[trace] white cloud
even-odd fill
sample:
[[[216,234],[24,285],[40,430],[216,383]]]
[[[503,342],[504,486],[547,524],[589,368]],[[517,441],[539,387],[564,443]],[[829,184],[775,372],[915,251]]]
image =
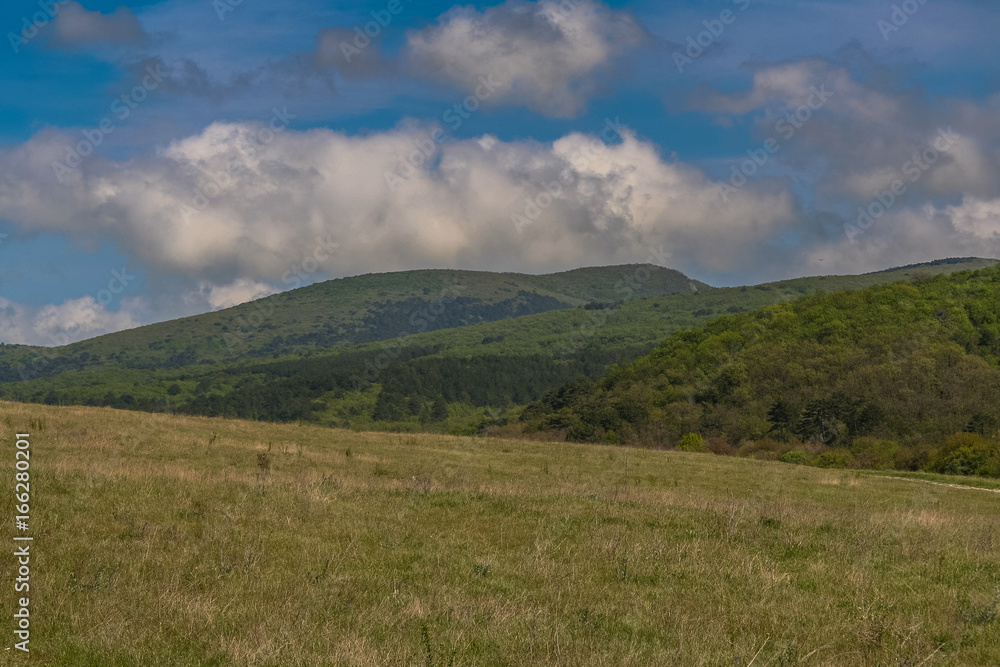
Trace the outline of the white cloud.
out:
[[[509,0],[505,4],[478,11],[471,7],[458,7],[444,14],[436,25],[409,34],[406,58],[419,73],[448,82],[469,93],[479,86],[482,77],[493,77],[501,84],[485,104],[523,105],[550,116],[571,117],[580,112],[597,86],[597,76],[612,65],[617,58],[636,46],[646,37],[645,31],[628,12],[610,10],[605,4],[588,0],[544,0],[540,2]]]
[[[218,123],[153,155],[119,163],[93,156],[57,184],[51,162],[63,158],[68,137],[44,132],[16,149],[0,153],[0,211],[23,231],[65,232],[83,239],[112,238],[150,274],[188,280],[214,307],[262,292],[266,285],[286,289],[329,275],[434,267],[538,271],[587,265],[646,261],[651,247],[663,246],[685,264],[734,269],[754,262],[750,248],[793,223],[796,213],[792,195],[758,184],[747,186],[723,203],[717,185],[698,169],[660,155],[655,146],[622,129],[622,142],[610,146],[593,137],[573,133],[551,144],[528,141],[503,142],[491,137],[434,143],[428,140],[433,128],[413,126],[358,138],[323,129],[269,135],[264,125]],[[403,156],[420,156],[419,145],[434,148],[434,156],[389,187],[386,174],[399,172]],[[556,182],[561,192],[549,202],[545,187]],[[530,201],[542,204],[533,221]],[[515,215],[525,216],[526,224],[515,224]]]
[[[961,205],[948,207],[946,213],[953,222],[956,229],[961,232],[982,240],[992,242],[995,251],[1000,241],[1000,199],[984,200],[969,197],[965,199]]]
[[[931,204],[907,208],[893,209],[879,218],[866,230],[852,239],[843,231],[825,242],[817,244],[805,251],[803,261],[803,270],[827,273],[860,273],[885,269],[891,267],[951,257],[975,257],[1000,258],[1000,199],[985,201],[967,197],[963,204],[938,208]]]
[[[120,310],[116,312],[110,311],[90,295],[66,301],[61,304],[38,307],[25,306],[0,297],[0,341],[7,343],[56,346],[139,326],[143,303],[141,299],[124,299]]]
[[[1000,163],[995,145],[1000,136],[1000,127],[995,120],[997,101],[956,101],[928,99],[920,90],[905,89],[882,71],[863,77],[840,64],[817,58],[805,58],[790,62],[763,66],[755,71],[751,88],[735,94],[701,91],[691,100],[694,108],[730,116],[753,115],[759,135],[777,139],[781,148],[774,158],[814,182],[818,205],[836,206],[846,198],[868,201],[900,179],[906,186],[907,205],[920,205],[929,198],[971,195],[987,198],[1000,195]],[[818,101],[817,90],[828,100],[816,109],[801,106]],[[946,139],[946,151],[940,151],[942,139]]]
[[[273,294],[277,291],[273,286],[241,278],[228,285],[216,286],[205,282],[201,286],[205,299],[213,310],[228,308]]]

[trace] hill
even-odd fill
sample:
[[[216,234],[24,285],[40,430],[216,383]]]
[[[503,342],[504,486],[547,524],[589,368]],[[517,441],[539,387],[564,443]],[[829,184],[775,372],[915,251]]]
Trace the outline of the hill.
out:
[[[364,275],[322,282],[214,312],[131,329],[64,346],[36,374],[46,376],[69,370],[81,370],[103,366],[137,369],[161,369],[201,363],[231,362],[247,358],[285,355],[375,341],[424,332],[573,307],[591,302],[614,300],[623,289],[634,297],[648,297],[711,288],[670,269],[646,270],[647,280],[626,287],[622,278],[640,267],[594,267],[547,275],[444,270],[426,270]],[[43,349],[14,346],[0,358],[0,380],[10,381],[17,374],[14,364]]]
[[[289,341],[262,324],[257,352],[213,361],[212,354],[235,354],[236,350],[212,352],[205,340],[218,347],[227,334],[213,317],[226,316],[227,310],[190,319],[191,334],[167,334],[157,327],[176,326],[169,322],[56,349],[24,370],[16,359],[0,352],[0,397],[54,404],[73,403],[148,410],[175,409],[192,413],[285,421],[304,420],[342,427],[470,433],[505,420],[520,406],[540,398],[546,391],[579,377],[598,377],[609,364],[625,364],[645,354],[672,332],[704,323],[720,315],[752,310],[817,292],[852,289],[991,265],[995,261],[965,258],[856,276],[817,276],[744,287],[711,288],[666,269],[644,265],[587,269],[540,277],[530,287],[578,304],[539,313],[420,332],[381,341],[323,347],[309,338],[318,335],[315,323],[326,302],[318,297],[319,289],[343,289],[349,282],[337,281],[284,294],[286,311],[302,313],[303,321],[292,322],[304,332],[288,354],[263,354],[275,341],[286,346]],[[391,280],[401,290],[391,302],[422,297],[424,287],[406,292],[401,273],[364,277],[362,283],[379,294],[377,280]],[[475,274],[484,295],[489,287],[495,298],[508,297],[513,287],[493,274]],[[173,366],[163,356],[189,346],[197,362]],[[149,337],[156,333],[173,337],[149,343],[150,353],[132,335]],[[651,297],[647,295],[683,288],[682,292]],[[448,272],[415,272],[430,273],[443,282]],[[245,307],[262,308],[267,299]],[[207,339],[197,332],[215,330]],[[121,360],[110,349],[124,350]]]
[[[1000,452],[996,444],[1000,419],[1000,266],[976,271],[926,277],[913,284],[887,284],[856,291],[814,295],[748,313],[725,316],[699,327],[678,332],[647,356],[612,371],[598,380],[580,380],[553,391],[520,415],[526,430],[561,430],[569,439],[675,446],[690,432],[692,446],[703,438],[719,438],[719,450],[801,450],[794,456],[804,461],[820,455],[822,464],[845,465],[863,460],[883,466],[915,469],[927,466],[1000,477]],[[963,431],[950,449],[932,456],[930,448]]]
[[[992,665],[1000,662],[997,493],[858,473],[678,452],[442,436],[354,433],[317,427],[0,403],[0,439],[13,444],[13,433],[31,433],[31,653],[37,664],[122,666],[143,665],[246,667],[395,664],[446,665],[811,665],[819,667],[903,665]],[[14,581],[17,559],[4,558],[0,575]],[[16,514],[13,492],[0,501],[5,517]]]

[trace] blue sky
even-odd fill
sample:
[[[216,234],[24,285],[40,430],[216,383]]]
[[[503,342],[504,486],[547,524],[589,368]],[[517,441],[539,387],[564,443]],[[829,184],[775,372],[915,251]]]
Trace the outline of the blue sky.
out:
[[[4,2],[1,12],[0,80],[5,94],[0,117],[0,341],[53,345],[145,323],[215,309],[317,280],[362,273],[430,267],[546,272],[579,266],[645,262],[655,250],[673,267],[712,284],[740,284],[808,274],[867,271],[948,256],[1000,256],[1000,42],[1000,14],[987,3],[962,0],[850,1],[720,0],[716,2],[594,2],[587,0],[490,3],[179,0],[136,2]],[[354,39],[367,28],[375,36],[368,45]]]

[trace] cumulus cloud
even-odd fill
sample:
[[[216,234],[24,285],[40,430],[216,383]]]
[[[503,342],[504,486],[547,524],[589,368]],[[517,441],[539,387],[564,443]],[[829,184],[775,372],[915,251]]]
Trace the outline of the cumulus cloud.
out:
[[[793,174],[800,188],[811,196],[797,233],[799,252],[781,261],[786,273],[854,273],[954,256],[1000,257],[1000,126],[995,119],[1000,98],[953,100],[929,97],[921,90],[904,86],[906,71],[886,70],[855,49],[849,65],[813,57],[778,64],[755,64],[751,86],[731,93],[699,89],[690,100],[692,108],[717,114],[723,122],[746,116],[753,124],[760,147],[767,138],[776,139],[778,148],[760,173]],[[734,165],[748,162],[746,153],[731,160]]]
[[[925,98],[919,90],[902,89],[884,72],[875,72],[863,80],[844,65],[818,58],[808,58],[760,67],[754,72],[751,89],[730,93],[701,90],[692,99],[692,107],[729,117],[753,114],[759,134],[777,138],[782,146],[775,159],[803,172],[819,173],[814,185],[820,203],[831,203],[848,198],[868,201],[898,178],[907,182],[909,198],[920,197],[955,197],[970,193],[984,198],[1000,194],[1000,165],[991,147],[1000,137],[1000,127],[988,117],[995,112],[995,100],[982,105],[968,100],[960,104]],[[921,177],[912,181],[905,172],[915,163],[922,163],[924,151],[935,149],[942,132],[949,137],[947,149],[935,157],[932,170],[921,169]],[[826,100],[812,109],[807,106],[822,97]]]
[[[618,127],[621,142],[609,145],[592,136],[572,133],[551,144],[528,141],[503,142],[489,136],[466,140],[431,142],[435,127],[414,125],[365,136],[350,136],[324,129],[274,132],[269,125],[218,123],[153,155],[119,163],[92,156],[57,184],[51,163],[64,159],[69,137],[53,132],[41,133],[19,148],[0,152],[0,211],[22,230],[60,232],[86,239],[112,238],[151,274],[179,276],[219,288],[208,295],[213,308],[261,293],[267,284],[286,290],[327,275],[432,267],[538,271],[601,263],[641,262],[661,245],[687,266],[740,267],[753,262],[749,249],[793,223],[796,213],[793,196],[763,183],[744,188],[724,204],[716,184],[703,171],[660,154],[655,146]]]
[[[273,294],[277,291],[273,286],[244,278],[240,278],[227,285],[214,285],[204,282],[200,285],[200,292],[212,310],[217,310],[231,307]]]
[[[0,341],[7,343],[53,346],[62,345],[109,333],[139,326],[143,303],[141,299],[124,299],[120,311],[110,311],[92,296],[65,301],[61,304],[38,307],[25,306],[0,297]]]
[[[610,9],[604,4],[587,0],[543,0],[539,2],[509,0],[505,4],[478,11],[471,7],[458,7],[444,14],[435,25],[409,34],[405,57],[417,73],[440,80],[470,92],[480,85],[481,78],[492,76],[500,82],[499,89],[488,99],[488,104],[523,105],[549,116],[571,117],[580,112],[597,86],[599,75],[610,68],[615,60],[645,40],[646,32],[629,13]]]
[[[146,36],[137,19],[127,7],[119,7],[111,14],[103,14],[98,11],[88,11],[77,1],[70,1],[60,8],[53,25],[53,44],[63,48],[71,48],[79,45],[98,43],[139,44],[145,41]]]
[[[926,203],[891,210],[880,216],[859,234],[848,234],[832,225],[829,237],[804,249],[801,260],[802,272],[859,273],[884,269],[889,267],[930,261],[948,257],[973,257],[1000,258],[1000,199],[986,201],[967,196],[961,204],[942,206]]]
[[[988,243],[992,248],[995,257],[1000,257],[1000,199],[984,200],[968,197],[960,205],[947,207],[946,215],[952,220],[956,230]]]

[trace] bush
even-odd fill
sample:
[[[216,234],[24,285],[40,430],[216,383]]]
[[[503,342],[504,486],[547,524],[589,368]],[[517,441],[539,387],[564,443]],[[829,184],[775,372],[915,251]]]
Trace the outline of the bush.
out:
[[[993,477],[1000,477],[1000,443],[987,440],[978,434],[965,432],[955,434],[947,438],[944,444],[932,457],[928,468],[935,472],[954,475],[975,475]]]
[[[802,465],[808,465],[812,457],[807,452],[799,450],[793,450],[787,452],[780,457],[779,461],[786,463]]]
[[[706,447],[708,451],[716,455],[733,456],[737,455],[738,451],[736,447],[729,443],[726,439],[718,437],[709,437],[706,441]]]
[[[823,468],[843,468],[852,467],[852,458],[849,452],[841,450],[833,450],[819,454],[814,461],[813,465]]]
[[[690,452],[707,452],[708,449],[703,438],[699,435],[695,433],[689,433],[682,437],[678,445],[679,450]]]
[[[860,437],[855,439],[850,449],[855,458],[858,467],[868,469],[892,469],[896,467],[897,457],[900,451],[900,444],[894,441],[865,437]]]
[[[738,456],[763,460],[778,460],[783,453],[789,449],[789,445],[770,438],[764,438],[757,440],[752,440],[744,442],[740,447],[738,452]]]

